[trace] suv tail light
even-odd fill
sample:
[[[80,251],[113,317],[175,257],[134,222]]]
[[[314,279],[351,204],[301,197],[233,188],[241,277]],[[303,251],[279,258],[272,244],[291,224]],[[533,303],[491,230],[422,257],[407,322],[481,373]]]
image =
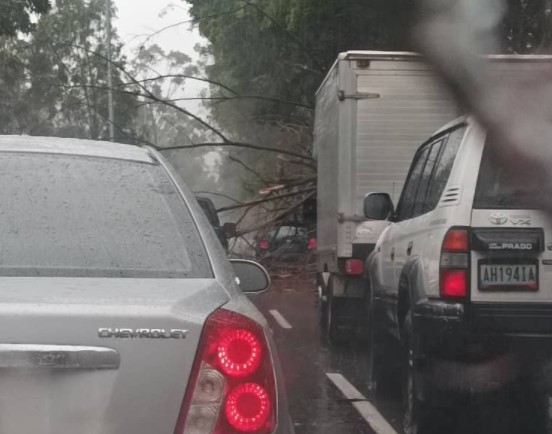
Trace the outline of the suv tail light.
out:
[[[269,244],[268,241],[264,239],[259,241],[258,246],[261,250],[267,250],[269,248]]]
[[[469,291],[469,267],[470,263],[469,234],[467,229],[463,228],[455,228],[449,230],[446,234],[443,241],[440,260],[440,293],[442,297],[453,298],[463,298],[467,296]]]
[[[468,233],[467,229],[450,229],[446,234],[443,241],[442,250],[449,252],[465,252],[469,250]]]
[[[272,363],[265,335],[261,327],[253,321],[239,314],[220,308],[208,318],[204,327],[178,421],[174,434],[232,434],[247,433],[264,434],[272,432],[275,426],[276,390]]]

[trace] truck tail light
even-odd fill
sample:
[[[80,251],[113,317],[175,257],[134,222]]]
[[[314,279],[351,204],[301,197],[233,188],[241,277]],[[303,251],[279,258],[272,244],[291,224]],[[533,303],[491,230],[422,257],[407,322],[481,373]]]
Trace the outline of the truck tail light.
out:
[[[175,431],[175,434],[235,434],[244,433],[267,434],[274,430],[276,417],[276,388],[271,357],[263,330],[257,323],[239,314],[220,308],[208,318],[205,324]]]
[[[266,240],[263,239],[258,242],[258,247],[262,250],[267,250],[269,248],[269,244],[267,240]]]
[[[470,263],[469,234],[467,229],[463,228],[453,228],[448,231],[443,240],[440,261],[440,293],[442,297],[451,298],[463,298],[467,297],[469,290],[469,269]]]
[[[363,261],[359,259],[348,259],[346,260],[345,261],[345,273],[349,275],[358,275],[362,274],[364,270]]]

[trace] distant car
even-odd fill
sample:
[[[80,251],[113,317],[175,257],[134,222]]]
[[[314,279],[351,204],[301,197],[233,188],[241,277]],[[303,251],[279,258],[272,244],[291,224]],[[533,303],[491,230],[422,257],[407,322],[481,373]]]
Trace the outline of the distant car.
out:
[[[316,246],[316,239],[309,231],[307,227],[298,223],[292,222],[283,222],[272,229],[257,240],[257,258],[264,258],[269,257],[286,262],[293,261],[304,258],[306,255],[314,250]]]
[[[270,280],[263,268],[253,262],[241,260],[228,261],[193,196],[161,155],[149,148],[82,140],[36,137],[0,136],[0,288],[0,365],[2,376],[0,415],[1,434],[29,433],[58,434],[90,433],[103,434],[122,433],[145,434],[224,433],[293,434],[274,342],[265,320],[243,293],[266,290]]]
[[[213,228],[221,244],[227,252],[229,247],[228,238],[234,237],[236,232],[236,225],[232,223],[226,223],[221,225],[216,208],[213,202],[210,198],[200,196],[196,196],[196,199],[204,212],[209,222]]]

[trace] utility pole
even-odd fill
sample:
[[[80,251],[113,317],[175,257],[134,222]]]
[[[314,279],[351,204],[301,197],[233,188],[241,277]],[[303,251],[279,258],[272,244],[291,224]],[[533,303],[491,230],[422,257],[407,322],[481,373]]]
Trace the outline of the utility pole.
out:
[[[114,141],[114,110],[113,91],[112,68],[112,50],[111,7],[111,0],[105,0],[106,6],[106,36],[107,58],[107,75],[108,97],[108,109],[109,131],[109,137],[111,141]]]

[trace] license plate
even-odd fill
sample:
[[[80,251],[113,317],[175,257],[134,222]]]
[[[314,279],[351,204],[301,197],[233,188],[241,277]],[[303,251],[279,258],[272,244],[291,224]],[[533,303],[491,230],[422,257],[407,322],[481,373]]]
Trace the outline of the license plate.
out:
[[[479,269],[479,289],[483,290],[488,289],[515,289],[538,290],[538,273],[537,264],[480,264]]]

